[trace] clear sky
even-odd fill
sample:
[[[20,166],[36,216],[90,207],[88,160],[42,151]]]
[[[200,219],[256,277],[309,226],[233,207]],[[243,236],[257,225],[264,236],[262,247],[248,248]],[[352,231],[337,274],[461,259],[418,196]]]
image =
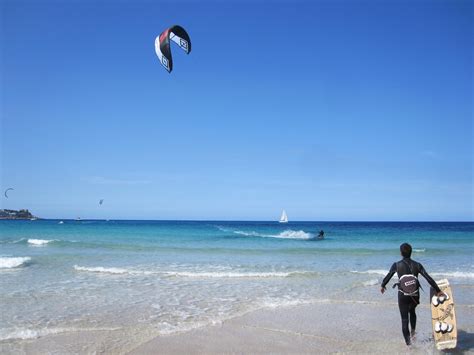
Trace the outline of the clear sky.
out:
[[[13,187],[8,199],[1,197],[1,208],[26,208],[44,218],[208,219],[275,220],[285,208],[290,220],[473,220],[473,49],[474,8],[472,0],[350,1],[84,1],[1,0],[1,188]],[[190,34],[193,48],[189,56],[173,45],[174,71],[169,75],[159,63],[154,52],[154,38],[172,24],[181,24]]]

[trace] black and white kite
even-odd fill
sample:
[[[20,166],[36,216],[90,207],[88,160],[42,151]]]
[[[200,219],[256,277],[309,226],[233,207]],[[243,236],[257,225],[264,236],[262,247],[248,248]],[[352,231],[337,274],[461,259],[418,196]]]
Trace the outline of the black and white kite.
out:
[[[191,43],[190,38],[185,29],[178,25],[175,25],[168,28],[161,33],[155,40],[155,50],[160,62],[170,74],[174,66],[173,65],[172,57],[171,53],[170,40],[178,44],[178,46],[182,49],[188,54],[191,52]]]

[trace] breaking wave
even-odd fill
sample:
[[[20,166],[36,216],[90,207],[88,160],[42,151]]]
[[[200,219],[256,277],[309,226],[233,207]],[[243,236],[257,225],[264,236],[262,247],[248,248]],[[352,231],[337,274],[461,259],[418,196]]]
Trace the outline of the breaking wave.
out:
[[[377,269],[379,270],[374,270],[358,271],[356,270],[350,271],[351,273],[362,274],[376,274],[385,276],[388,272],[388,270],[383,270]]]
[[[170,271],[168,272],[163,272],[163,274],[170,276],[184,277],[195,278],[273,278],[282,278],[289,277],[293,276],[315,274],[311,272],[302,271],[284,272],[198,272],[176,271]]]
[[[120,328],[82,328],[84,329],[76,328],[51,328],[39,329],[17,328],[11,329],[5,328],[7,329],[0,329],[0,341],[8,340],[21,339],[23,340],[28,339],[34,339],[45,336],[53,334],[57,334],[66,332],[85,331],[101,331],[108,330],[112,331]]]
[[[457,271],[453,272],[435,272],[431,274],[433,276],[440,277],[444,277],[463,278],[474,278],[474,272],[466,272]]]
[[[27,243],[36,246],[43,246],[49,243],[54,241],[55,240],[51,240],[35,239],[28,239]]]
[[[140,274],[142,275],[148,273],[143,271],[130,270],[122,268],[108,267],[110,268],[102,267],[86,267],[75,265],[74,264],[74,269],[77,271],[90,272],[95,273],[116,274],[134,274],[138,275]]]
[[[9,269],[23,266],[27,265],[27,263],[31,261],[31,257],[0,257],[0,269]]]
[[[271,271],[267,272],[239,271],[208,271],[164,270],[139,270],[111,267],[87,267],[75,265],[73,266],[76,271],[96,273],[122,275],[134,275],[138,276],[143,275],[160,275],[164,277],[204,278],[283,278],[297,276],[313,276],[318,274],[310,271],[291,271],[285,272]]]

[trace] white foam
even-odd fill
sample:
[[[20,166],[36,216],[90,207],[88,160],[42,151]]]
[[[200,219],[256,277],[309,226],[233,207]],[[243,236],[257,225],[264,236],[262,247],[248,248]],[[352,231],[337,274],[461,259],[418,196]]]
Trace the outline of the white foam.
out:
[[[300,231],[296,231],[288,230],[290,231],[285,231],[273,237],[277,238],[292,239],[308,239],[312,238],[312,235],[301,230]]]
[[[314,303],[314,300],[303,300],[299,299],[293,300],[286,299],[280,300],[282,299],[279,299],[275,300],[264,300],[259,306],[263,308],[268,308],[273,309],[283,307],[290,307],[299,305],[308,304]]]
[[[33,339],[49,335],[67,332],[82,331],[104,331],[108,330],[112,331],[120,328],[82,328],[84,329],[76,328],[49,328],[39,329],[17,328],[5,328],[0,330],[0,341],[18,339],[23,339],[21,340],[29,339]]]
[[[413,252],[420,253],[422,253],[426,251],[426,249],[422,248],[418,249],[413,249]]]
[[[114,274],[143,275],[161,275],[165,277],[203,278],[282,278],[294,276],[299,276],[315,274],[314,272],[308,271],[293,271],[285,272],[271,271],[267,272],[237,271],[205,271],[173,270],[141,270],[121,268],[111,267],[90,267],[74,265],[74,269],[78,271],[95,273]]]
[[[115,274],[120,274],[141,275],[150,275],[155,273],[151,271],[149,271],[133,270],[121,268],[109,267],[86,267],[75,265],[74,264],[74,269],[77,271],[90,272],[94,273]]]
[[[84,267],[76,265],[74,265],[74,269],[78,271],[92,272],[99,273],[120,274],[125,274],[130,272],[126,269],[116,268],[94,267]]]
[[[290,239],[301,239],[305,240],[313,238],[313,234],[307,233],[301,230],[298,231],[288,230],[275,235],[271,234],[263,234],[253,231],[248,232],[244,231],[236,230],[233,233],[246,236],[260,237],[267,238]]]
[[[51,240],[33,239],[28,239],[28,243],[37,246],[42,246],[47,244],[55,240]]]
[[[361,271],[353,270],[355,271],[350,271],[351,273],[364,274],[376,274],[386,276],[384,275],[388,274],[388,270],[382,270],[379,269],[375,270],[371,270]]]
[[[0,269],[7,269],[19,267],[24,265],[32,259],[29,257],[0,257]]]
[[[169,271],[162,273],[169,276],[185,277],[194,278],[273,278],[271,277],[279,278],[283,278],[292,276],[300,274],[305,274],[309,273],[304,271],[284,272],[199,272],[177,271]]]
[[[364,286],[375,286],[375,285],[379,284],[379,280],[377,279],[372,279],[367,281],[366,281],[361,284]]]
[[[242,231],[238,230],[234,231],[233,232],[233,233],[246,236],[263,237],[265,237],[266,236],[259,233],[253,231],[249,232]]]
[[[463,278],[474,278],[474,272],[463,272],[457,271],[455,272],[445,272],[435,273],[431,273],[432,276],[440,277],[444,277]]]

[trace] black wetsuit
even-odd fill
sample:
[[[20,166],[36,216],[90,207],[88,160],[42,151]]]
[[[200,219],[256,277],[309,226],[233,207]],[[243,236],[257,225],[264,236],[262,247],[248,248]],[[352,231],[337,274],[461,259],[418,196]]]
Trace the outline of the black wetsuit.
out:
[[[412,334],[414,333],[416,326],[416,316],[415,309],[419,302],[419,290],[414,296],[405,296],[402,292],[398,292],[398,302],[402,323],[402,331],[407,345],[410,345],[410,334],[408,326],[410,322]],[[402,275],[411,274],[417,277],[420,273],[437,292],[441,292],[435,281],[430,277],[421,264],[409,258],[405,258],[393,264],[389,272],[384,278],[381,287],[382,285],[383,289],[397,271],[399,279]]]

